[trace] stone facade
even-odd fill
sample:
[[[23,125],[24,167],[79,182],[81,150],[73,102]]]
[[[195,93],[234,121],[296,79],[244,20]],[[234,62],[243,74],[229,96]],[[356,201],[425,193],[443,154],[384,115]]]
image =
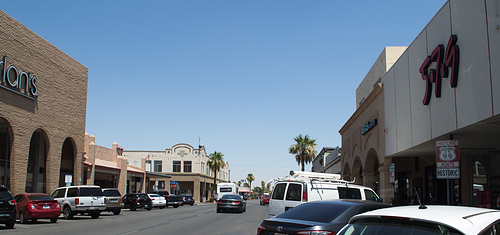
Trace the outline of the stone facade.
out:
[[[72,184],[80,184],[82,180],[82,165],[83,159],[87,93],[88,69],[84,66],[5,13],[0,10],[0,60],[3,56],[0,72],[7,75],[1,79],[0,98],[0,158],[2,183],[8,185],[13,194],[21,193],[26,191],[51,192],[65,182],[63,174],[72,176]],[[13,86],[21,81],[21,89]],[[25,81],[27,77],[30,81],[28,87]]]

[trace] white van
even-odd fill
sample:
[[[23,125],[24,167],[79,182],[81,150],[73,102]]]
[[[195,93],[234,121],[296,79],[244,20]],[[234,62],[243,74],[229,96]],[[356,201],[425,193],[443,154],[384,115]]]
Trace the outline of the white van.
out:
[[[279,179],[276,183],[269,203],[268,214],[269,218],[275,217],[288,210],[306,202],[313,201],[339,199],[357,199],[381,202],[380,197],[371,188],[363,186],[352,184],[353,182],[342,180],[340,175],[336,174],[319,173],[313,172],[291,171],[289,177]]]
[[[220,183],[218,184],[217,185],[217,190],[216,199],[218,199],[222,197],[223,195],[228,194],[239,194],[238,188],[239,188],[236,184],[232,183]]]

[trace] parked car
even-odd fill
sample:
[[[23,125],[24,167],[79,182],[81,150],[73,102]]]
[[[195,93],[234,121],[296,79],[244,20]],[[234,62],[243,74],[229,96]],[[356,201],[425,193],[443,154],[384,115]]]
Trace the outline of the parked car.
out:
[[[106,208],[105,211],[109,211],[113,212],[114,215],[119,215],[123,206],[122,196],[118,190],[119,189],[113,188],[105,188],[107,189],[102,189],[104,196]]]
[[[70,186],[58,188],[50,195],[59,202],[62,208],[62,214],[65,219],[71,219],[77,214],[86,215],[90,215],[94,219],[99,218],[101,212],[105,210],[106,206],[104,200],[104,195],[100,186],[90,185],[82,185],[78,186]]]
[[[246,202],[241,195],[235,194],[226,194],[217,200],[217,210],[216,208],[217,213],[218,213],[225,211],[236,211],[242,213],[246,211]]]
[[[387,208],[372,211],[357,215],[351,218],[349,224],[344,227],[338,234],[343,235],[382,234],[408,234],[431,235],[438,234],[461,235],[478,234],[483,235],[498,234],[500,227],[500,210],[473,207],[457,206],[420,206],[416,205]]]
[[[148,195],[152,202],[152,208],[157,207],[161,209],[165,208],[166,206],[166,201],[165,197],[162,196],[158,194],[148,194]]]
[[[181,205],[188,204],[190,205],[193,206],[195,201],[194,200],[193,196],[189,194],[182,194],[181,197],[182,195],[183,204]]]
[[[335,234],[345,225],[348,223],[350,218],[355,215],[361,213],[381,208],[389,207],[389,205],[377,202],[373,202],[360,200],[341,200],[321,201],[317,201],[305,203],[283,213],[275,218],[265,219],[258,227],[257,235],[280,234],[325,234],[323,235]]]
[[[183,205],[183,203],[182,196],[180,195],[171,194],[167,191],[154,191],[149,193],[158,194],[166,198],[167,204],[166,206],[173,206],[174,208],[178,208],[178,207]]]
[[[17,213],[16,205],[16,201],[9,190],[9,189],[3,186],[0,186],[0,223],[2,223],[6,225],[4,226],[10,229],[14,228],[15,223],[16,219],[16,211]]]
[[[291,170],[289,177],[283,178],[277,181],[271,196],[269,203],[268,214],[269,218],[273,218],[290,209],[307,202],[323,200],[344,199],[355,199],[381,202],[380,197],[371,188],[359,185],[356,185],[352,182],[341,179],[341,175],[324,173],[296,171]]]
[[[269,204],[270,197],[271,197],[269,193],[263,193],[265,194],[261,196],[260,201],[260,205],[263,206],[267,204]]]
[[[27,223],[29,219],[31,222],[35,222],[39,219],[50,219],[51,223],[56,223],[61,212],[61,207],[57,200],[44,193],[22,193],[24,194],[19,194],[14,197],[16,201],[17,205],[17,217],[22,224]]]
[[[134,211],[138,208],[143,208],[149,211],[152,209],[152,201],[147,194],[143,193],[129,193],[124,196],[123,199],[124,208],[128,208],[132,211]]]

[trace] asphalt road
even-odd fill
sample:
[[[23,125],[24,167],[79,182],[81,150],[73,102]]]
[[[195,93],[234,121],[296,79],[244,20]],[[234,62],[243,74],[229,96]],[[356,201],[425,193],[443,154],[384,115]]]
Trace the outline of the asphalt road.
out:
[[[16,223],[14,229],[10,229],[0,226],[0,234],[35,234],[39,235],[52,234],[69,234],[73,235],[86,234],[111,234],[124,235],[147,234],[215,234],[229,235],[230,234],[255,235],[257,231],[257,227],[263,219],[267,218],[267,206],[260,206],[258,200],[247,200],[247,211],[243,213],[216,213],[216,203],[202,203],[192,206],[184,206],[177,208],[153,209],[150,211],[139,209],[136,211],[122,210],[121,214],[116,216],[109,212],[103,212],[98,219],[91,219],[90,216],[83,216],[77,215],[71,220],[65,220],[60,217],[57,223],[53,224],[48,220],[40,220],[35,223],[24,224]]]

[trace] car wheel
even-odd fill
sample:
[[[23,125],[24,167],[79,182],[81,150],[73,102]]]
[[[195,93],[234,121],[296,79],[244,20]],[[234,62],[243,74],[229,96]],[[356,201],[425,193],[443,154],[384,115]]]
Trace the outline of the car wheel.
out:
[[[117,209],[119,210],[114,210],[112,211],[114,215],[119,215],[121,211],[121,209]]]
[[[180,206],[176,204],[177,205],[173,205],[174,208],[178,208]]]
[[[72,219],[74,215],[69,206],[65,206],[63,210],[63,217],[66,219]]]
[[[21,224],[23,224],[27,223],[27,221],[24,215],[25,214],[21,212],[20,214],[19,212],[19,219]]]
[[[51,218],[50,221],[52,223],[56,223],[58,219],[59,218]]]
[[[14,228],[15,220],[11,221],[10,221],[6,223],[5,222],[5,227],[9,229],[10,229]]]
[[[221,213],[223,211],[221,209],[217,209],[217,213]]]
[[[162,206],[158,208],[163,209],[166,208],[164,207],[166,206]]]
[[[100,212],[94,212],[92,213],[91,214],[91,218],[93,219],[95,219],[99,218],[100,214]]]
[[[133,204],[130,205],[130,210],[132,211],[136,211],[137,207],[137,205]]]
[[[148,210],[146,211],[151,211],[152,208],[150,207],[146,209]]]

